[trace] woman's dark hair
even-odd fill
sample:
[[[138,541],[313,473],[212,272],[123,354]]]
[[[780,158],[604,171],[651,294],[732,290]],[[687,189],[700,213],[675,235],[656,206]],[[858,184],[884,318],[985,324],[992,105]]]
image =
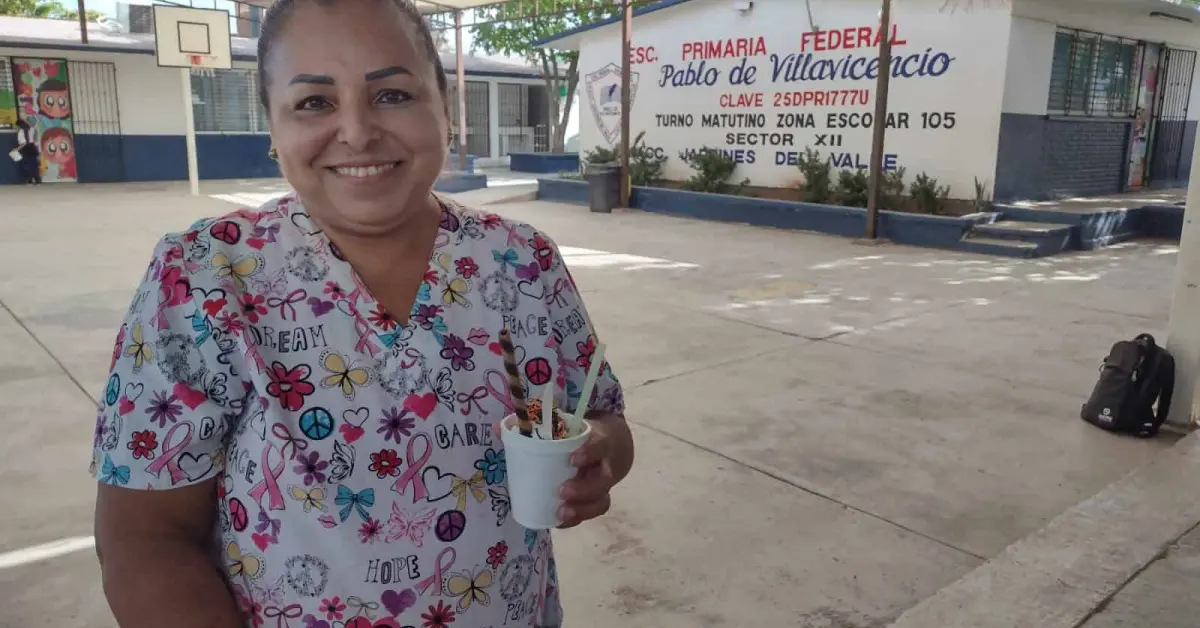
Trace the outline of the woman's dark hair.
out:
[[[303,1],[327,5],[335,2],[344,3],[351,0],[276,0],[266,12],[261,25],[260,35],[257,46],[257,66],[259,99],[264,108],[268,108],[269,103],[267,91],[268,77],[266,66],[270,51],[276,39],[284,28],[297,3]],[[368,0],[388,3],[399,9],[403,14],[415,27],[423,45],[425,54],[433,64],[439,92],[445,100],[449,90],[444,69],[428,23],[411,0]]]

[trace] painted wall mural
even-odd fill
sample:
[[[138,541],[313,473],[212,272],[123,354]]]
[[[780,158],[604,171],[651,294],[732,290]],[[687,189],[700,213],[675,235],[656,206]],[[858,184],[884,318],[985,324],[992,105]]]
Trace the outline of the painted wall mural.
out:
[[[77,180],[76,156],[74,141],[68,67],[66,60],[53,59],[17,58],[12,60],[17,94],[17,105],[20,116],[28,120],[33,127],[40,147],[44,182],[73,182]]]

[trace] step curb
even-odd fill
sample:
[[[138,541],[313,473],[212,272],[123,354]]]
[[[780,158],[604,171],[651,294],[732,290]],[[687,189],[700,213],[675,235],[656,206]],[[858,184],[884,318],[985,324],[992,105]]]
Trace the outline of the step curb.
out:
[[[900,615],[890,628],[1076,628],[1167,548],[1200,522],[1200,433],[1193,433],[1160,454],[1159,458],[1139,468],[1053,519],[1043,528],[1008,547],[1002,553]]]

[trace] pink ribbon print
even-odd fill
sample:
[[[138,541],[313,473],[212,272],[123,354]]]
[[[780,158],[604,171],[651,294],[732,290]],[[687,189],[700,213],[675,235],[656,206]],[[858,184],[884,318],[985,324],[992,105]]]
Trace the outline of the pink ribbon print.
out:
[[[280,316],[283,320],[288,320],[289,312],[293,321],[297,321],[297,314],[295,304],[304,302],[307,297],[307,292],[303,289],[296,289],[283,298],[272,297],[267,300],[268,307],[279,308]]]
[[[553,287],[547,294],[544,301],[549,305],[561,308],[567,306],[562,293],[564,289],[569,290],[569,284],[561,277],[555,280]]]
[[[185,451],[193,436],[193,425],[189,422],[181,422],[174,425],[167,433],[162,444],[164,448],[159,458],[148,465],[145,470],[159,477],[165,467],[168,472],[173,486],[187,477],[184,471],[178,466],[178,459]],[[179,442],[172,444],[175,440],[175,433],[181,429],[187,430]]]
[[[264,609],[264,616],[267,618],[277,618],[277,628],[283,628],[290,625],[288,619],[299,619],[303,613],[301,604],[292,604],[281,608],[276,606],[269,606]]]
[[[408,467],[394,484],[392,490],[401,495],[405,494],[410,483],[413,487],[413,504],[426,498],[427,490],[421,477],[422,472],[432,453],[433,447],[428,435],[423,433],[418,433],[411,437],[407,445],[406,455],[407,453]],[[422,439],[424,443],[424,451],[419,457],[414,454],[414,444],[418,439]]]
[[[442,590],[445,574],[454,564],[456,560],[456,553],[453,547],[446,547],[439,554],[436,559],[433,573],[428,577],[417,584],[417,589],[423,596],[431,586],[436,584],[436,590],[428,594],[435,597],[441,597],[443,594]],[[448,555],[448,560],[444,560]]]
[[[286,467],[287,462],[295,457],[297,450],[307,448],[307,442],[292,437],[283,424],[276,423],[272,427],[272,434],[285,440],[283,446],[277,448],[272,442],[266,442],[262,453],[261,464],[263,478],[249,491],[249,495],[258,502],[261,508],[264,495],[269,497],[269,510],[285,510],[284,498],[278,482]],[[279,460],[277,465],[271,465],[271,452],[278,452]]]
[[[488,398],[489,392],[486,386],[479,386],[473,390],[470,394],[463,392],[458,393],[456,397],[457,401],[464,405],[460,412],[465,416],[469,416],[473,409],[478,410],[480,414],[487,415],[488,413],[479,402]]]
[[[512,413],[515,407],[508,379],[506,375],[495,369],[489,369],[485,374],[485,387],[491,395],[497,399],[504,407],[507,413]],[[498,379],[498,383],[493,381]]]

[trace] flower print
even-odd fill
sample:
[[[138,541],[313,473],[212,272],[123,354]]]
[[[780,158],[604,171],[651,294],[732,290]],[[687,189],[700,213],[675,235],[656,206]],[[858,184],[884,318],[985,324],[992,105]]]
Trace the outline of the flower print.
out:
[[[591,366],[591,360],[596,350],[595,337],[589,335],[585,342],[577,342],[576,345],[579,354],[576,360],[577,365],[588,371]]]
[[[384,478],[390,476],[394,477],[400,474],[400,466],[402,461],[396,451],[391,449],[383,449],[378,452],[370,454],[371,463],[368,468],[370,471],[375,472],[378,478]]]
[[[383,531],[382,523],[378,519],[370,518],[360,526],[359,531],[360,540],[364,543],[371,543],[378,540]]]
[[[98,413],[94,430],[94,440],[93,447],[98,447],[104,439],[109,430],[107,419],[103,413]]]
[[[290,369],[278,361],[274,361],[267,373],[270,381],[266,388],[267,393],[279,399],[281,406],[285,409],[291,411],[299,411],[303,406],[304,398],[315,391],[314,385],[306,380],[312,371],[309,366],[302,364]]]
[[[247,292],[242,294],[240,298],[241,311],[245,314],[250,323],[258,323],[261,316],[267,314],[267,309],[265,305],[265,298],[260,295],[255,295]]]
[[[483,458],[475,461],[474,468],[483,472],[487,484],[492,485],[502,483],[506,475],[506,469],[505,452],[502,450],[497,452],[495,449],[490,448],[485,451]]]
[[[440,318],[443,308],[440,306],[421,304],[415,308],[411,318],[418,325],[425,330],[431,330],[434,326],[440,322]]]
[[[475,364],[471,359],[474,354],[474,349],[468,346],[463,339],[454,334],[450,334],[446,336],[444,344],[440,354],[443,359],[450,360],[451,366],[454,370],[464,370],[471,371],[475,369]]]
[[[492,230],[498,227],[502,224],[502,220],[499,215],[490,213],[481,214],[480,222],[485,230]]]
[[[474,258],[468,256],[460,259],[455,262],[455,266],[458,273],[461,276],[468,279],[479,275],[479,265],[472,259]]]
[[[385,439],[400,444],[402,436],[406,437],[410,435],[412,430],[415,426],[415,420],[407,415],[409,410],[393,407],[384,411],[382,418],[378,419],[380,426],[376,433],[383,434]]]
[[[368,319],[378,327],[386,331],[389,331],[397,327],[398,322],[392,315],[385,310],[381,304],[377,304],[373,311],[369,312]]]
[[[436,606],[432,605],[428,607],[428,612],[421,615],[424,621],[423,628],[447,628],[447,626],[455,621],[454,608],[439,600]]]
[[[327,281],[323,290],[324,294],[327,294],[331,300],[337,301],[346,298],[346,292],[339,284],[333,281]]]
[[[218,315],[219,327],[222,332],[227,335],[238,335],[245,329],[245,323],[240,320],[237,312],[223,312]]]
[[[155,393],[148,408],[146,408],[145,413],[150,415],[151,421],[158,423],[160,428],[165,427],[169,421],[173,425],[182,413],[182,406],[177,402],[178,400],[174,394],[170,394],[166,391],[160,391]]]
[[[325,470],[329,467],[329,462],[319,460],[319,452],[314,451],[306,455],[300,453],[296,457],[297,462],[294,468],[295,472],[303,476],[303,481],[306,486],[311,486],[317,483],[324,483],[326,480]]]
[[[327,619],[331,621],[335,620],[339,620],[343,618],[343,613],[347,607],[337,595],[329,599],[323,599],[319,608],[321,612],[325,613]]]
[[[250,596],[242,594],[237,596],[238,607],[241,613],[248,623],[255,628],[262,626],[265,622],[263,615],[263,608],[261,604]]]
[[[505,562],[508,549],[508,547],[505,541],[500,541],[488,549],[488,557],[486,563],[494,569],[497,569]]]
[[[423,277],[423,283],[428,284],[434,284],[438,282],[439,275],[437,270],[429,267],[426,271]]]
[[[542,271],[549,271],[553,263],[553,251],[548,240],[541,234],[537,234],[529,241],[534,250],[534,257],[539,264]]]
[[[143,458],[152,460],[155,456],[155,450],[157,446],[157,434],[153,430],[133,431],[130,442],[126,445],[132,452],[133,457],[139,459]]]

